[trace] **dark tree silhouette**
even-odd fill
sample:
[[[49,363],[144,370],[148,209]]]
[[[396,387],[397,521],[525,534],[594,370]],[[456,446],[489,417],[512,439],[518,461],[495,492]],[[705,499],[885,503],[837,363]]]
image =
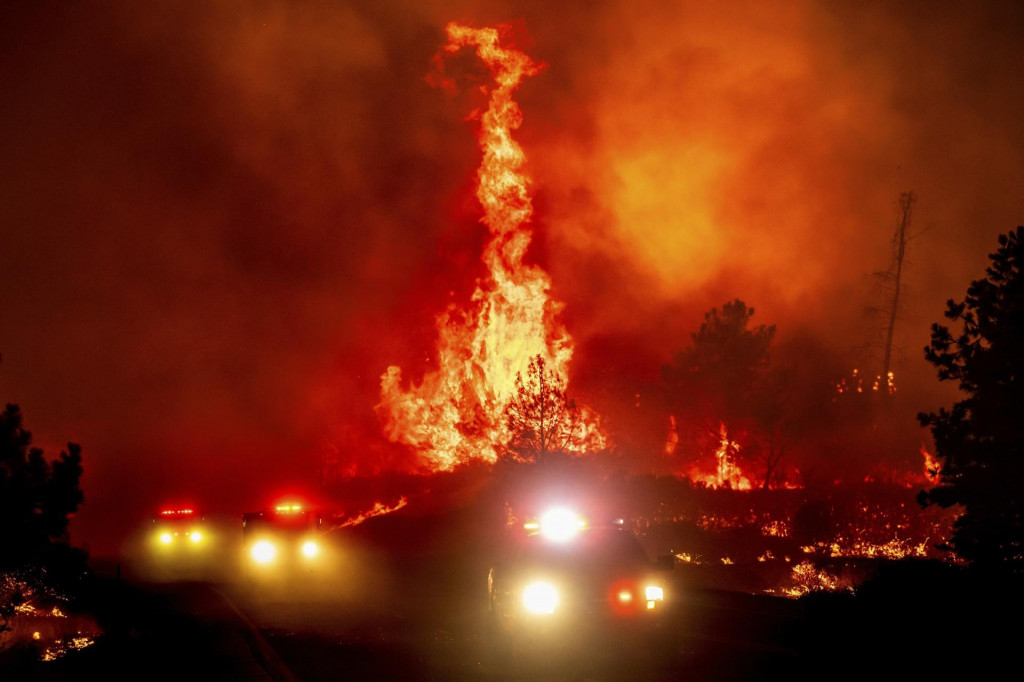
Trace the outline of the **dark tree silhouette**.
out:
[[[528,461],[541,461],[553,453],[578,453],[589,449],[581,413],[574,400],[567,397],[564,390],[565,382],[560,376],[546,369],[545,362],[541,355],[531,358],[525,379],[521,372],[517,374],[515,385],[516,389],[505,409],[505,419],[511,436],[505,447],[507,457]]]
[[[784,450],[780,429],[782,418],[779,397],[771,395],[770,386],[782,386],[782,381],[767,381],[770,350],[775,333],[775,325],[748,327],[755,310],[737,299],[707,313],[700,329],[692,335],[692,345],[676,353],[672,363],[664,367],[662,372],[667,404],[675,411],[681,439],[690,439],[702,453],[715,450],[721,442],[721,428],[724,424],[730,441],[739,444],[741,453],[756,454],[765,470],[764,484],[778,476],[779,461]],[[765,438],[755,446],[755,431]]]
[[[22,415],[15,404],[9,404],[0,417],[0,548],[0,569],[12,568],[43,559],[52,544],[68,542],[68,521],[82,503],[82,492],[79,486],[79,478],[82,474],[82,448],[75,443],[68,443],[68,452],[63,452],[51,463],[47,462],[41,450],[32,446],[32,433],[22,428]]]
[[[22,427],[22,417],[17,405],[8,404],[0,416],[0,548],[0,570],[14,568],[44,559],[54,543],[66,544],[69,516],[77,510],[83,499],[78,482],[82,472],[80,447],[73,443],[51,463],[46,461],[42,450],[31,447],[31,433]]]
[[[673,363],[663,368],[663,378],[671,391],[700,394],[706,406],[709,399],[713,402],[710,409],[723,420],[745,412],[754,387],[767,367],[771,345],[776,327],[760,325],[748,330],[749,322],[755,311],[738,299],[707,312],[699,331],[692,335],[693,344],[675,354]]]
[[[8,404],[0,416],[0,577],[4,582],[0,595],[0,631],[4,630],[14,608],[25,599],[25,590],[36,590],[45,582],[49,584],[58,583],[84,568],[84,553],[69,546],[67,531],[69,516],[77,510],[83,498],[78,482],[82,471],[80,447],[72,443],[51,463],[46,461],[42,450],[31,447],[31,434],[22,428],[22,417],[16,405]]]
[[[937,504],[943,507],[961,504],[965,512],[957,519],[949,546],[959,555],[977,565],[1009,567],[1019,572],[1024,569],[1024,376],[1024,226],[999,237],[1000,248],[991,255],[985,278],[972,282],[962,302],[948,301],[945,316],[961,326],[956,336],[945,325],[932,324],[931,343],[925,350],[926,359],[937,368],[940,381],[956,380],[966,397],[948,409],[919,414],[920,423],[931,428],[940,464],[939,484],[918,496],[922,505]]]

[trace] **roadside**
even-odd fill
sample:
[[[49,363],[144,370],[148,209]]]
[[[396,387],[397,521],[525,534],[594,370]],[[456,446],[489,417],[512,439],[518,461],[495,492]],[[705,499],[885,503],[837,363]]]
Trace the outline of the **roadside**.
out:
[[[129,583],[112,575],[93,578],[81,600],[81,607],[95,618],[102,631],[93,645],[79,651],[72,651],[57,660],[46,662],[10,651],[0,658],[0,678],[7,680],[37,680],[44,682],[73,679],[136,680],[215,680],[266,682],[295,682],[295,678],[267,644],[260,633],[224,594],[209,584],[198,582],[158,583]]]

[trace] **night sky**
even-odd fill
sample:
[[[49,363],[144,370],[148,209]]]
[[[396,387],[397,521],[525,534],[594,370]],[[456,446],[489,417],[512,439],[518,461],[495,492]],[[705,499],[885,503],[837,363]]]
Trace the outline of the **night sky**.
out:
[[[649,384],[712,307],[738,296],[756,309],[755,323],[777,324],[779,346],[813,344],[828,367],[857,367],[880,325],[864,309],[879,302],[873,272],[887,268],[898,193],[917,193],[896,370],[899,384],[929,410],[949,401],[920,352],[948,297],[962,298],[970,280],[981,276],[998,237],[1024,220],[1024,5],[1011,2],[630,2],[141,2],[6,2],[0,10],[0,399],[20,404],[36,442],[53,456],[68,439],[83,444],[85,505],[74,525],[75,539],[99,548],[165,502],[182,500],[225,514],[261,507],[271,495],[317,482],[325,456],[347,473],[409,469],[412,455],[384,441],[373,411],[383,370],[396,363],[413,377],[434,358],[434,315],[472,292],[485,233],[473,193],[478,154],[470,110],[480,105],[484,73],[467,60],[460,95],[433,88],[427,79],[448,20],[480,25],[511,21],[520,47],[548,66],[517,93],[525,120],[520,131],[536,208],[534,258],[550,272],[578,351],[570,379],[582,398],[607,409],[609,385]]]

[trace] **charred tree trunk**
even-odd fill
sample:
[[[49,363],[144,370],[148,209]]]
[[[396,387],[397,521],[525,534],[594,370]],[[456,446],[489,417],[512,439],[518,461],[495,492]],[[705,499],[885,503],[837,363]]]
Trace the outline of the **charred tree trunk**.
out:
[[[890,271],[892,279],[893,292],[890,304],[884,351],[884,355],[881,380],[887,382],[891,369],[893,342],[901,291],[901,280],[908,239],[908,233],[911,220],[912,208],[916,198],[914,191],[900,193],[897,205],[899,220],[893,239],[893,257],[894,261]]]
[[[768,446],[765,458],[765,473],[762,485],[763,490],[771,489],[772,481],[778,478],[778,468],[784,454],[784,447],[780,442],[776,431],[772,430],[768,436]]]

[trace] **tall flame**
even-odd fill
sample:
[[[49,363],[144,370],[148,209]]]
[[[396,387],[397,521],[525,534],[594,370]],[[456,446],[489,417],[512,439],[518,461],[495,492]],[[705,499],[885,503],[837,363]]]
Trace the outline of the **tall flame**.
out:
[[[451,55],[472,46],[493,77],[488,106],[480,120],[479,141],[483,156],[478,172],[477,197],[484,211],[481,220],[492,235],[481,256],[489,274],[479,282],[468,306],[461,310],[453,306],[437,317],[438,346],[437,369],[426,374],[421,383],[404,389],[400,367],[390,366],[381,378],[381,400],[376,409],[389,439],[414,447],[425,465],[435,470],[446,470],[475,459],[495,462],[500,444],[508,441],[508,428],[501,416],[513,392],[517,373],[525,372],[531,358],[540,355],[551,372],[564,378],[573,352],[572,339],[557,317],[564,305],[550,297],[551,280],[542,268],[522,262],[533,235],[528,224],[533,211],[524,169],[524,152],[511,135],[521,124],[522,114],[512,95],[524,77],[537,74],[543,66],[520,51],[501,45],[498,28],[472,28],[452,23],[447,26],[448,43],[442,50]],[[584,413],[588,432],[595,433],[594,418]]]
[[[753,486],[751,480],[743,471],[737,456],[741,448],[740,444],[730,438],[726,424],[719,421],[718,441],[715,452],[715,471],[710,473],[701,463],[694,463],[684,475],[693,481],[711,488],[730,488],[734,490],[752,490]],[[679,444],[676,416],[669,415],[669,430],[664,449],[665,455],[674,455]],[[784,487],[796,487],[788,485]]]

